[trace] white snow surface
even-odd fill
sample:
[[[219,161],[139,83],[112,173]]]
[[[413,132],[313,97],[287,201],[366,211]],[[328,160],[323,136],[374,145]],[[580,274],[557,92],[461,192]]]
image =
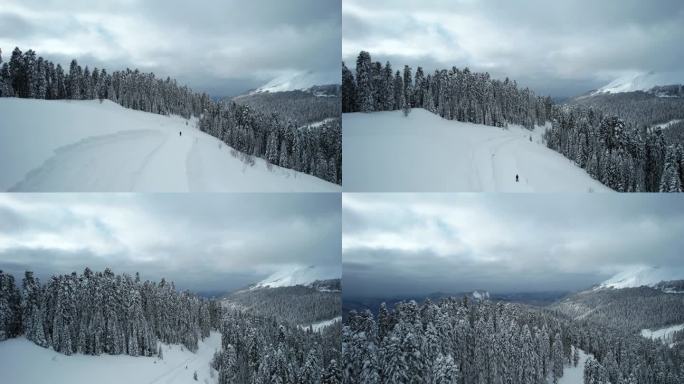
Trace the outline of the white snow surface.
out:
[[[607,93],[606,94],[639,91],[647,91],[656,86],[661,86],[684,83],[684,73],[680,72],[640,72],[629,72],[621,76],[604,86],[593,92],[591,95]]]
[[[684,270],[673,268],[663,268],[655,266],[635,266],[626,269],[600,284],[594,290],[609,288],[617,289],[626,288],[631,288],[645,286],[652,287],[663,281],[667,281],[676,280],[684,278]]]
[[[336,323],[342,320],[341,316],[331,319],[322,321],[310,324],[311,325],[300,325],[299,327],[303,329],[308,329],[310,326],[314,332],[319,332],[323,329]]]
[[[475,299],[480,300],[488,300],[490,297],[490,295],[488,291],[473,291],[473,293],[472,294]]]
[[[197,383],[218,383],[216,371],[215,378],[211,377],[209,364],[215,351],[221,349],[221,334],[213,331],[209,337],[199,342],[199,350],[195,354],[180,346],[163,344],[163,360],[156,357],[135,357],[124,355],[106,355],[94,356],[78,354],[67,356],[50,349],[43,348],[22,337],[0,342],[0,371],[3,375],[3,383],[22,384],[49,383],[89,384],[93,383],[104,384],[129,383],[133,384],[174,383],[196,383],[193,379],[193,373],[197,371],[198,379]]]
[[[109,101],[87,100],[82,101],[0,98],[0,190],[24,191],[139,192],[233,191],[250,192],[331,192],[340,191],[341,187],[309,175],[267,164],[264,160],[256,158],[253,166],[248,165],[232,154],[232,149],[217,139],[196,129],[196,119],[187,120],[177,116],[165,116],[127,109]]]
[[[683,121],[682,119],[674,119],[665,123],[654,125],[653,128],[658,129],[666,129],[673,125]]]
[[[328,267],[310,265],[305,267],[297,266],[281,269],[255,285],[250,289],[265,288],[273,288],[299,285],[308,286],[318,280],[339,279],[341,275],[339,269]]]
[[[269,92],[271,93],[298,90],[306,90],[316,85],[321,85],[329,83],[327,76],[325,74],[312,71],[294,71],[277,77],[250,93],[260,93]]]
[[[558,384],[584,384],[584,366],[586,361],[591,355],[582,350],[578,348],[579,357],[578,366],[570,366],[566,365],[564,366],[563,375],[558,381]],[[547,381],[551,384],[551,379]]]
[[[485,192],[602,192],[611,190],[593,179],[582,169],[560,154],[546,147],[542,140],[542,135],[548,127],[538,127],[533,131],[511,124],[507,129],[448,120],[422,109],[413,109],[406,118],[401,111],[343,114],[343,190],[350,192],[455,192],[462,191]],[[517,173],[520,181],[514,181]]]
[[[674,332],[684,330],[684,324],[681,324],[653,330],[649,329],[645,329],[641,330],[641,336],[643,337],[661,341],[664,343],[672,346],[672,337]]]

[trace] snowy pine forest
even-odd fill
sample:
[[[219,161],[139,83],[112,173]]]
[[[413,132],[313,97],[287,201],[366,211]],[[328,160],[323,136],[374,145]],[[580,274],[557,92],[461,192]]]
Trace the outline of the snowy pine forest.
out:
[[[178,292],[172,284],[163,279],[158,283],[140,280],[139,276],[115,275],[109,268],[102,272],[94,272],[87,267],[82,274],[57,275],[42,283],[29,270],[25,273],[20,289],[16,285],[13,276],[0,272],[0,340],[24,335],[27,339],[42,347],[51,348],[66,355],[77,353],[91,355],[109,354],[113,355],[150,356],[158,354],[158,342],[181,344],[192,351],[197,350],[198,340],[209,336],[210,330],[220,328],[221,310],[217,302],[200,298],[189,292]]]
[[[32,50],[23,52],[17,47],[12,52],[9,62],[3,63],[0,56],[0,97],[14,97],[53,100],[59,99],[82,100],[110,100],[126,108],[165,115],[175,114],[189,119],[192,115],[200,118],[199,128],[217,138],[241,153],[241,157],[248,165],[252,156],[262,158],[275,165],[307,173],[337,184],[341,184],[341,128],[339,119],[333,119],[313,128],[301,128],[298,122],[272,113],[265,113],[243,105],[215,102],[207,94],[195,92],[169,78],[159,79],[152,73],[143,73],[138,70],[115,71],[110,74],[104,69],[81,67],[74,58],[67,70],[39,56]]]
[[[661,129],[649,129],[635,122],[625,122],[628,116],[616,115],[591,107],[555,105],[550,98],[537,96],[527,88],[520,89],[515,81],[491,79],[488,73],[471,72],[467,67],[462,70],[455,67],[436,71],[426,75],[420,66],[414,71],[408,66],[394,72],[390,63],[373,62],[369,53],[362,51],[357,57],[355,74],[342,63],[342,113],[402,110],[408,114],[412,108],[423,108],[446,119],[502,127],[508,124],[518,124],[530,129],[550,121],[553,127],[545,133],[546,145],[570,159],[604,185],[621,192],[681,192],[684,181],[684,157],[682,143],[667,143]],[[650,113],[660,120],[674,114],[679,116],[679,110],[673,112],[672,107]]]
[[[419,305],[415,301],[399,302],[392,311],[382,304],[376,317],[369,311],[351,311],[342,329],[343,377],[345,383],[431,383],[438,384],[509,383],[536,384],[557,383],[563,376],[565,370],[578,364],[580,350],[591,355],[584,365],[584,384],[681,384],[684,374],[682,359],[683,348],[681,344],[669,347],[659,341],[644,338],[626,330],[606,326],[594,321],[575,321],[559,312],[519,304],[470,301],[466,298],[448,297],[435,304],[428,300]]]
[[[226,312],[222,335],[222,350],[215,355],[211,366],[218,371],[220,384],[239,383],[265,384],[269,383],[336,384],[341,382],[340,355],[340,324],[323,328],[321,332],[315,332],[309,329],[303,330],[298,327],[284,323],[278,323],[274,318],[255,315],[241,311],[230,310]]]

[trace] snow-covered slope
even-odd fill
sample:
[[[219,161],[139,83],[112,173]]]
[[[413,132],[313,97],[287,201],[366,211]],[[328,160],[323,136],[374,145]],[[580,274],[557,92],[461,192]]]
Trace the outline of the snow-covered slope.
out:
[[[343,317],[339,316],[332,319],[326,320],[321,321],[306,325],[299,325],[299,327],[303,329],[307,329],[310,327],[314,332],[318,332],[338,322],[342,321],[342,318]]]
[[[615,275],[594,288],[596,290],[610,288],[616,289],[646,286],[652,287],[661,282],[675,280],[684,278],[684,271],[672,268],[664,268],[649,266],[637,266],[625,270]]]
[[[298,90],[305,90],[311,88],[312,86],[325,84],[329,83],[328,78],[325,74],[311,71],[294,71],[296,72],[287,73],[273,79],[267,83],[253,91],[250,93],[258,93],[269,92],[271,93]]]
[[[197,352],[193,353],[178,345],[170,345],[162,344],[163,352],[163,360],[156,357],[135,357],[124,355],[106,355],[94,356],[77,354],[68,356],[38,346],[22,337],[0,342],[0,369],[3,383],[21,384],[50,383],[58,384],[127,383],[136,384],[141,383],[217,383],[217,372],[212,377],[209,364],[215,351],[221,348],[221,334],[213,331],[209,338],[199,342]],[[197,382],[192,378],[195,371],[197,372]]]
[[[609,93],[616,93],[640,91],[647,91],[656,86],[661,86],[675,84],[680,84],[684,83],[684,73],[678,72],[673,72],[659,73],[653,71],[649,72],[636,72],[628,73],[616,79],[604,86],[593,92],[591,95]]]
[[[345,192],[379,192],[383,191],[406,192],[504,191],[517,192],[610,191],[568,159],[543,145],[541,137],[545,128],[539,126],[534,132],[512,124],[508,129],[446,120],[423,109],[413,109],[407,118],[399,111],[343,114],[343,183]],[[517,173],[520,181],[514,181]]]
[[[339,269],[312,265],[306,267],[296,266],[278,271],[260,282],[253,286],[252,289],[261,288],[273,288],[299,285],[308,286],[316,281],[332,279],[339,279],[341,274]]]
[[[668,345],[673,346],[672,342],[673,334],[679,331],[684,330],[684,324],[681,324],[653,330],[651,329],[643,329],[640,333],[642,337],[659,340]]]
[[[309,175],[274,166],[270,168],[263,159],[256,159],[254,166],[248,166],[232,153],[230,148],[215,138],[196,129],[196,120],[188,120],[175,116],[165,116],[127,109],[109,101],[100,102],[96,100],[80,101],[0,98],[0,190],[27,191],[103,191],[114,192],[133,191],[150,192],[223,191],[263,192],[276,191],[340,191],[340,187]]]

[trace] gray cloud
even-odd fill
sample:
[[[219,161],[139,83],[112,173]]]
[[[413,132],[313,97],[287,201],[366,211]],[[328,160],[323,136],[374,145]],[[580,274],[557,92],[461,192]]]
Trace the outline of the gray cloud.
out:
[[[438,292],[458,292],[475,289],[486,289],[496,292],[567,290],[584,289],[628,268],[645,265],[684,269],[681,259],[681,251],[684,247],[684,198],[677,196],[629,195],[489,194],[425,195],[403,194],[348,194],[343,197],[343,262],[345,295],[381,296]]]
[[[501,0],[479,1],[376,1],[344,0],[343,5],[343,60],[352,67],[359,50],[368,50],[376,61],[390,60],[395,66],[409,64],[414,68],[419,65],[431,72],[435,69],[466,66],[479,71],[488,71],[496,78],[510,77],[540,93],[560,97],[576,95],[604,85],[620,75],[636,71],[680,72],[684,54],[680,36],[684,35],[684,3],[676,0],[655,3],[636,0],[622,1],[559,1],[551,2],[538,0],[515,2]]]
[[[341,270],[341,239],[340,196],[335,194],[46,194],[11,195],[0,196],[0,269],[20,276],[24,270],[33,270],[41,278],[56,273],[80,272],[87,266],[97,271],[110,266],[115,272],[140,273],[146,279],[157,280],[163,277],[175,281],[179,287],[200,291],[236,289],[255,282],[283,268],[312,265]]]
[[[162,77],[171,76],[197,90],[209,92],[214,96],[234,95],[256,87],[282,74],[297,71],[312,71],[324,74],[330,83],[339,83],[339,68],[341,29],[340,1],[301,0],[282,2],[260,0],[247,2],[234,0],[211,0],[202,2],[130,0],[85,1],[43,0],[9,1],[0,10],[0,45],[7,55],[16,45],[23,49],[34,49],[39,55],[65,65],[74,57],[83,65],[104,67],[111,71],[129,67],[154,72]]]

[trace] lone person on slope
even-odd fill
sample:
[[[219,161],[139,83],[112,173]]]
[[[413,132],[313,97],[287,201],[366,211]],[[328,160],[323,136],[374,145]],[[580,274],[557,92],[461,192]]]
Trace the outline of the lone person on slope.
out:
[[[182,131],[179,131],[179,136],[182,136]]]
[[[515,177],[516,182],[520,181],[519,180],[519,177],[517,173]]]

